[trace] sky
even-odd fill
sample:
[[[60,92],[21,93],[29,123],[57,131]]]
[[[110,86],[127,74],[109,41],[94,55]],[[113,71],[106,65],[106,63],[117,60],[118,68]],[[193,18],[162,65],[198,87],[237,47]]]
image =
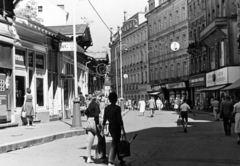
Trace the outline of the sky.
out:
[[[75,19],[76,24],[80,24],[88,22],[89,23],[90,31],[92,38],[93,42],[93,46],[88,48],[87,52],[102,52],[107,50],[110,51],[108,46],[110,41],[110,30],[105,26],[112,27],[114,34],[117,30],[117,26],[122,26],[124,18],[124,11],[128,12],[127,13],[127,19],[139,12],[144,12],[145,8],[148,4],[148,0],[75,0],[75,13],[76,21]],[[47,0],[55,4],[63,4],[67,3],[68,4],[65,9],[69,14],[68,25],[72,25],[73,17],[73,8],[72,3],[73,5],[73,0]],[[20,5],[25,6],[24,4],[30,0],[22,0]],[[106,24],[105,25],[99,17],[98,14],[100,15],[103,20]],[[95,11],[91,5],[91,4],[95,7]],[[37,1],[42,1],[40,0],[34,0]],[[98,13],[97,15],[96,10]]]
[[[96,10],[107,25],[109,28],[112,27],[114,32],[116,32],[117,28],[117,26],[122,26],[124,18],[124,11],[128,12],[127,13],[127,18],[128,18],[139,12],[143,12],[148,3],[147,4],[148,0],[77,0],[76,5],[77,10],[76,12],[77,14],[76,23],[80,23],[84,22],[84,17],[86,18],[85,20],[89,21],[92,38],[93,42],[93,46],[88,49],[88,51],[97,52],[99,52],[109,50],[108,46],[110,41],[110,32],[98,16],[97,14],[92,7],[89,2],[90,1]],[[68,19],[72,19],[71,17]]]

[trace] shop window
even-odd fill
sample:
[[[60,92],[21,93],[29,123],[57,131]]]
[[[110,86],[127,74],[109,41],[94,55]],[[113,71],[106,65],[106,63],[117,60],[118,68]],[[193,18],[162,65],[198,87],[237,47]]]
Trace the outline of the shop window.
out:
[[[36,57],[36,68],[43,69],[44,69],[44,56],[39,54],[37,54]]]
[[[16,85],[16,107],[22,107],[24,102],[25,88],[25,77],[23,76],[16,76],[16,83],[15,81]]]
[[[44,106],[44,88],[43,79],[42,78],[38,78],[37,77],[36,82],[37,88],[36,86],[37,90],[36,88],[37,92],[37,105],[40,106]]]

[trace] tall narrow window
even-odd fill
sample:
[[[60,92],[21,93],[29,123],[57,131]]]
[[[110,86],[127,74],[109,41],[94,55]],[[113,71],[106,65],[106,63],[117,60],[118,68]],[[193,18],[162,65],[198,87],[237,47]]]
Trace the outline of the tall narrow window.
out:
[[[183,16],[183,20],[187,19],[186,18],[186,11],[185,7],[182,7]]]
[[[185,62],[183,63],[184,67],[184,76],[188,75],[187,74],[187,62]]]
[[[38,12],[43,12],[43,6],[38,6]]]

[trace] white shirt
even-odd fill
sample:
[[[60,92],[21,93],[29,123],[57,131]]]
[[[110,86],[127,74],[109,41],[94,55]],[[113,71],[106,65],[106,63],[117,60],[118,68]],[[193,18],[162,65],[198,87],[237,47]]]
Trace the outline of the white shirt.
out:
[[[190,111],[190,108],[188,104],[184,103],[183,103],[180,108],[182,109],[180,110],[184,112],[188,111],[188,108]]]

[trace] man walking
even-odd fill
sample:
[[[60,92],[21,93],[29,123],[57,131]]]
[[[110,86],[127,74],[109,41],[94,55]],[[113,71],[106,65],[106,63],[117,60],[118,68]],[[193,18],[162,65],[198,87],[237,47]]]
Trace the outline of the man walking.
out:
[[[150,100],[149,99],[148,103],[151,113],[151,117],[155,116],[154,115],[154,110],[156,107],[156,103],[153,96],[152,96]]]
[[[228,96],[226,96],[226,100],[222,101],[221,104],[221,113],[220,113],[222,120],[223,118],[223,123],[225,134],[226,135],[230,136],[231,134],[231,125],[230,118],[233,111],[233,104],[231,100],[230,102],[230,97]]]

